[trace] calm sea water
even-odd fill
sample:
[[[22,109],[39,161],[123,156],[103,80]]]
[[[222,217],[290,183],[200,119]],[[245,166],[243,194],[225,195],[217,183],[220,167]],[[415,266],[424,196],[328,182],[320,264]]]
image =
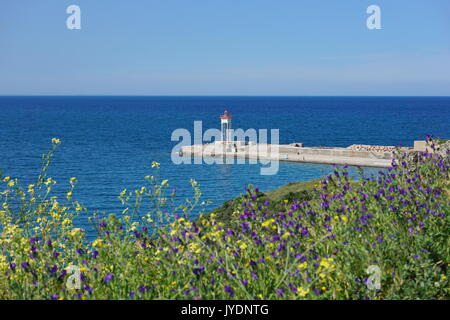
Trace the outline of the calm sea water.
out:
[[[380,97],[0,97],[0,169],[4,174],[21,178],[27,185],[36,178],[41,162],[41,155],[49,149],[51,137],[60,137],[62,145],[49,172],[65,188],[70,177],[75,176],[79,180],[76,197],[92,211],[116,212],[122,208],[117,196],[123,188],[137,188],[144,183],[144,175],[151,174],[150,163],[153,159],[161,163],[161,175],[169,180],[181,198],[191,196],[189,178],[195,178],[200,184],[206,200],[212,200],[211,208],[240,194],[250,182],[264,190],[275,188],[290,182],[318,178],[331,171],[331,165],[281,163],[279,173],[274,176],[261,176],[259,165],[173,165],[169,155],[176,142],[171,142],[171,132],[179,127],[193,131],[193,120],[203,120],[203,128],[219,128],[219,116],[226,108],[234,115],[233,124],[234,128],[280,129],[280,143],[303,142],[308,146],[347,146],[355,143],[412,146],[413,139],[423,139],[428,133],[445,138],[450,138],[450,98]]]

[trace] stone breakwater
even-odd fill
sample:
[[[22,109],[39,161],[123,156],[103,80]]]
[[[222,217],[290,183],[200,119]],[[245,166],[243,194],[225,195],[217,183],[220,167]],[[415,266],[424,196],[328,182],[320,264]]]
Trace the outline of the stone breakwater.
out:
[[[387,146],[367,145],[359,144],[355,144],[348,147],[347,148],[348,150],[357,151],[363,151],[382,152],[395,152],[396,148],[397,147],[391,146]]]
[[[350,150],[347,148],[330,147],[326,148],[322,147],[304,147],[289,145],[259,144],[236,141],[227,143],[219,142],[209,144],[186,146],[181,147],[181,154],[184,156],[223,158],[244,158],[275,161],[290,161],[294,162],[348,165],[386,168],[390,167],[393,157],[393,152],[358,150]]]

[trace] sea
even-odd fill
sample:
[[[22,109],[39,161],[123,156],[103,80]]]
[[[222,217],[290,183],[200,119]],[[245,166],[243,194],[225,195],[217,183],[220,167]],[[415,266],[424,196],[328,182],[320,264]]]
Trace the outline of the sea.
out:
[[[294,181],[303,181],[320,178],[332,172],[334,167],[328,165],[281,162],[276,175],[261,175],[261,164],[175,164],[172,160],[172,151],[179,141],[172,141],[172,134],[178,129],[191,133],[194,143],[194,121],[202,121],[202,129],[220,128],[220,115],[227,109],[232,115],[232,128],[269,130],[279,129],[279,143],[302,142],[305,146],[344,147],[354,144],[413,146],[413,140],[424,140],[427,134],[450,139],[450,97],[271,97],[191,96],[187,97],[145,96],[1,96],[0,101],[0,169],[4,176],[16,177],[25,186],[36,181],[42,162],[41,156],[51,148],[51,138],[60,138],[61,144],[48,171],[57,182],[55,194],[63,197],[68,188],[71,176],[79,180],[73,197],[87,207],[90,213],[119,213],[124,209],[117,196],[123,189],[134,190],[146,184],[144,176],[156,174],[151,161],[160,162],[159,177],[167,179],[171,189],[175,187],[178,201],[183,201],[193,196],[190,179],[198,181],[202,194],[202,200],[210,202],[202,210],[208,211],[241,194],[250,183],[263,191],[273,189]],[[376,174],[379,169],[365,168],[366,175]],[[87,216],[77,222],[88,229]],[[193,217],[201,211],[193,210]],[[356,169],[351,169],[352,175],[356,175]]]

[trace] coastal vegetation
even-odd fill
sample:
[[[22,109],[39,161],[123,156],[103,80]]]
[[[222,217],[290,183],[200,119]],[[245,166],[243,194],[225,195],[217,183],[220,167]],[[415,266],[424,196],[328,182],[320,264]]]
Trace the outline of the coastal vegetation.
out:
[[[34,184],[23,187],[18,179],[0,173],[0,299],[448,299],[450,295],[450,209],[449,150],[430,153],[411,154],[398,151],[390,168],[368,178],[362,174],[359,180],[349,179],[347,167],[336,168],[332,174],[317,181],[291,184],[277,190],[264,193],[250,185],[244,194],[210,213],[191,219],[192,213],[202,205],[202,196],[198,182],[191,180],[194,196],[179,206],[176,191],[169,182],[158,175],[159,163],[151,162],[145,185],[135,190],[123,190],[118,197],[124,210],[108,215],[88,212],[85,206],[76,200],[76,177],[68,179],[66,197],[58,198],[52,194],[56,183],[46,172],[61,141],[55,138],[49,153],[43,156],[43,167]],[[95,232],[93,240],[77,223],[77,217],[88,217]]]

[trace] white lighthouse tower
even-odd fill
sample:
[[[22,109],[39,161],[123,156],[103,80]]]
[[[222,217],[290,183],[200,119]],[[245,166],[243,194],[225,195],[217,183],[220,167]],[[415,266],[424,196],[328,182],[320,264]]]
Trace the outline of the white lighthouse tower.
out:
[[[221,133],[222,141],[226,144],[232,141],[232,126],[231,128],[232,115],[227,112],[229,111],[225,110],[223,115],[220,116],[221,122]]]

